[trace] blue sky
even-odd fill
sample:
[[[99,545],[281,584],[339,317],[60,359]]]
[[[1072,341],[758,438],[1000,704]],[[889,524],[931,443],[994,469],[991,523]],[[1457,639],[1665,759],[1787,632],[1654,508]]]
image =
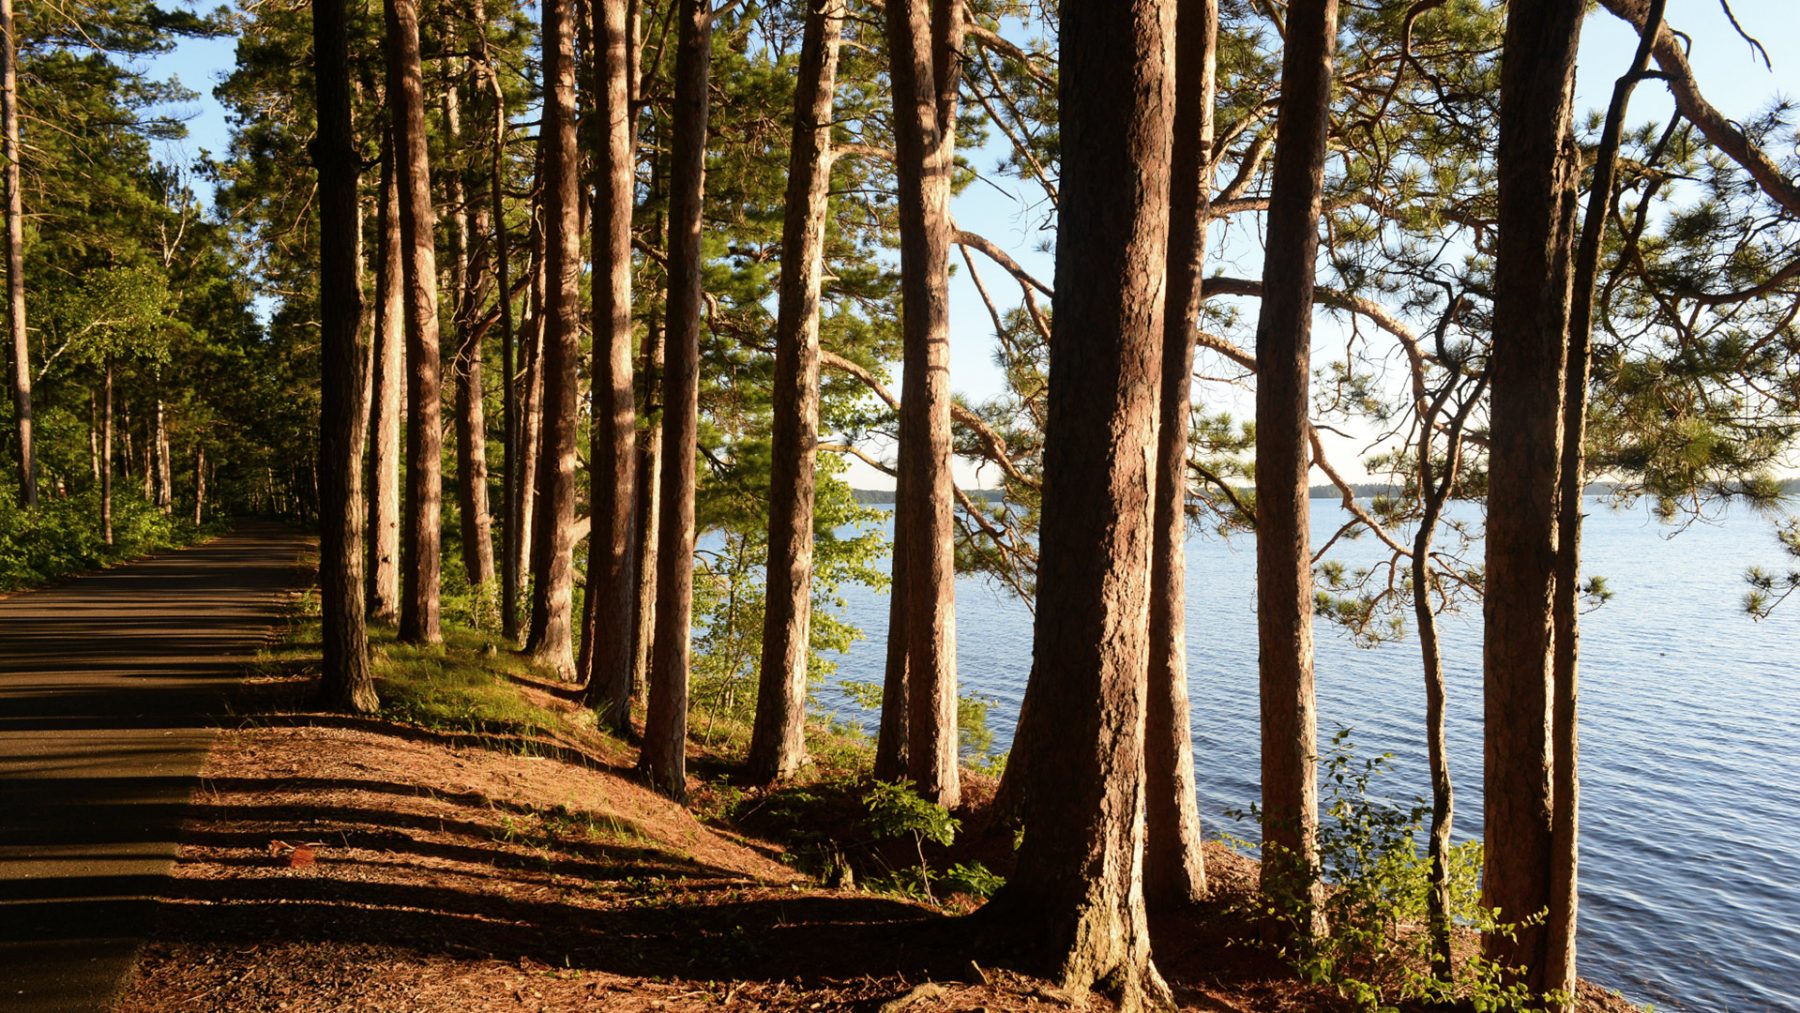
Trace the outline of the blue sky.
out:
[[[1800,33],[1795,33],[1796,0],[1733,0],[1732,9],[1741,25],[1766,46],[1774,68],[1768,70],[1730,27],[1718,0],[1669,0],[1668,24],[1694,38],[1690,59],[1703,94],[1729,117],[1748,117],[1779,96],[1800,97]],[[1031,272],[1048,282],[1054,275],[1052,256],[1040,248],[1049,235],[1042,230],[1048,212],[1034,186],[992,176],[993,185],[979,182],[967,188],[952,206],[959,225],[997,241]],[[234,43],[231,39],[190,40],[149,63],[153,73],[173,76],[200,94],[199,100],[173,110],[187,119],[189,138],[165,145],[159,156],[171,162],[190,162],[204,151],[222,153],[229,140],[223,109],[211,96],[212,87],[233,62]],[[1003,380],[993,362],[992,323],[960,262],[952,283],[952,378],[956,391],[975,402],[998,394]],[[1583,28],[1578,81],[1578,113],[1605,107],[1613,82],[1631,58],[1637,35],[1623,23],[1597,7]],[[1665,88],[1648,81],[1634,92],[1631,121],[1666,120],[1673,108]],[[991,293],[1004,305],[1017,302],[1012,279],[978,259],[978,268]],[[1343,330],[1333,320],[1320,316],[1314,343],[1322,356],[1343,345]],[[1253,275],[1260,271],[1259,256],[1246,254],[1245,236],[1234,236],[1232,272]],[[1327,448],[1341,470],[1361,478],[1362,469],[1354,465],[1355,442],[1338,440]],[[1241,414],[1248,411],[1249,398],[1241,393],[1217,388],[1211,395],[1219,406]],[[892,481],[856,461],[851,476],[858,486],[889,487]],[[970,156],[980,171],[991,173],[1004,151],[998,143]],[[966,484],[986,484],[987,477],[965,466],[958,479]]]

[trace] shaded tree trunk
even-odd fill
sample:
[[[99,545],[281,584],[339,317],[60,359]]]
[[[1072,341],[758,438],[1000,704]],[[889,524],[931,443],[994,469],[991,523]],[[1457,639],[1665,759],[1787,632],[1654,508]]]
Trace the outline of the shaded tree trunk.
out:
[[[408,352],[408,430],[400,637],[406,642],[433,643],[441,640],[439,603],[441,491],[441,406],[435,229],[423,94],[417,0],[386,0],[388,103],[393,117],[405,295],[404,318]]]
[[[900,470],[910,476],[895,510],[905,517],[906,621],[903,632],[907,650],[908,774],[920,796],[950,807],[960,800],[957,734],[956,637],[954,614],[954,481],[951,471],[951,391],[949,381],[948,255],[951,235],[950,202],[963,6],[956,0],[891,0],[886,7],[894,112],[896,183],[901,241],[903,371],[900,431]]]
[[[405,294],[401,262],[405,252],[399,222],[399,192],[391,126],[384,131],[384,152],[380,175],[380,202],[377,217],[376,303],[374,316],[370,401],[368,476],[368,537],[370,544],[370,561],[367,576],[367,608],[370,619],[390,624],[398,620],[400,596],[400,469],[402,414],[405,378]]]
[[[630,0],[590,0],[594,8],[594,38],[600,55],[595,92],[595,112],[603,135],[596,147],[597,192],[593,204],[594,291],[591,477],[588,594],[594,618],[584,650],[589,656],[587,701],[606,725],[621,733],[629,733],[634,659],[633,624],[637,594],[634,548],[637,474],[635,385],[633,353],[631,224],[635,201],[636,131],[631,102]]]
[[[1145,888],[1151,904],[1178,905],[1200,901],[1207,891],[1194,767],[1186,659],[1185,618],[1185,570],[1187,465],[1194,349],[1198,325],[1212,181],[1213,115],[1218,14],[1217,0],[1182,0],[1176,5],[1175,64],[1167,296],[1164,322],[1157,445],[1156,498],[1152,560],[1145,742],[1146,831]]]
[[[1263,278],[1264,295],[1257,328],[1256,434],[1257,574],[1262,755],[1263,857],[1261,872],[1263,893],[1293,907],[1294,931],[1312,932],[1316,897],[1317,743],[1313,672],[1313,601],[1309,531],[1310,424],[1309,419],[1310,331],[1337,14],[1337,0],[1296,0],[1289,6]]]
[[[910,481],[909,472],[903,467],[897,468],[891,554],[888,640],[886,644],[883,694],[873,774],[877,779],[892,781],[908,778],[910,769],[910,703],[909,652],[906,634],[908,611],[910,546],[914,538],[909,517],[900,505],[907,498]]]
[[[534,661],[564,679],[574,678],[573,629],[573,539],[580,323],[581,246],[579,153],[576,136],[574,25],[571,0],[547,0],[543,5],[544,75],[546,90],[542,133],[545,225],[545,300],[542,313],[544,341],[542,369],[544,387],[533,539],[531,545],[532,603],[525,651]]]
[[[364,422],[361,388],[363,353],[359,340],[362,310],[359,244],[358,178],[361,170],[352,124],[345,0],[315,0],[313,15],[318,131],[313,150],[318,173],[321,365],[320,458],[322,668],[317,701],[329,709],[371,714],[378,705],[370,668],[365,622],[360,469]]]
[[[1035,950],[1049,958],[1066,990],[1082,991],[1107,980],[1127,1010],[1170,999],[1151,961],[1149,932],[1143,899],[1145,723],[1151,587],[1156,437],[1169,213],[1170,124],[1173,96],[1167,13],[1156,0],[1065,0],[1061,10],[1060,112],[1064,151],[1044,468],[1047,495],[1043,502],[1033,673],[1037,719],[1059,728],[1059,748],[1035,751],[1016,872],[993,904],[996,915],[1012,920]]]
[[[830,176],[833,99],[844,8],[842,0],[811,0],[808,6],[797,76],[794,129],[786,195],[776,341],[767,583],[758,702],[748,761],[750,777],[763,782],[793,775],[805,758],[804,731],[812,599],[814,478],[819,421],[819,318]]]
[[[1555,986],[1549,972],[1558,959],[1544,918],[1552,902],[1553,816],[1551,717],[1553,674],[1552,648],[1565,348],[1570,312],[1570,269],[1576,165],[1572,156],[1571,119],[1577,42],[1584,5],[1578,0],[1550,0],[1510,7],[1503,49],[1498,144],[1498,236],[1494,268],[1484,641],[1484,902],[1516,929],[1486,934],[1485,953],[1538,995]]]
[[[495,577],[491,514],[489,505],[483,370],[483,334],[472,322],[480,302],[480,272],[471,252],[471,237],[484,231],[479,214],[471,215],[467,199],[468,188],[461,173],[451,172],[446,182],[451,213],[452,288],[458,302],[452,329],[456,350],[452,370],[456,393],[457,490],[464,569],[471,585],[489,588]],[[452,150],[462,147],[460,87],[454,81],[445,91],[445,122]]]
[[[647,329],[642,376],[642,427],[637,434],[637,483],[634,510],[635,523],[636,591],[632,629],[633,649],[632,694],[635,703],[641,706],[645,701],[653,642],[656,593],[658,532],[660,519],[662,446],[660,435],[661,412],[658,402],[664,352],[664,327],[660,319],[652,319]]]
[[[690,664],[695,498],[695,461],[698,420],[702,205],[704,196],[712,22],[711,10],[703,0],[679,0],[669,211],[667,341],[663,388],[662,500],[658,539],[656,616],[641,768],[653,788],[672,798],[686,800],[685,750]]]

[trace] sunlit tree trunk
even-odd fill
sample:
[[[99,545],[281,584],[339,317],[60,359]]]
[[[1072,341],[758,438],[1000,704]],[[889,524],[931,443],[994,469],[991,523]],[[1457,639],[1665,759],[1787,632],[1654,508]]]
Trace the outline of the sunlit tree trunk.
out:
[[[100,479],[101,487],[100,520],[102,541],[108,545],[113,544],[112,507],[114,428],[114,365],[112,356],[108,354],[104,360],[101,404],[100,447]]]
[[[951,232],[950,201],[963,8],[959,0],[890,0],[886,7],[894,112],[896,182],[901,243],[903,372],[901,409],[900,468],[910,478],[895,509],[906,518],[906,622],[903,632],[907,649],[908,775],[920,796],[951,807],[960,800],[957,734],[956,637],[954,614],[954,481],[951,471],[948,256]]]
[[[405,292],[404,316],[408,355],[408,430],[400,637],[403,641],[433,643],[441,640],[439,605],[441,488],[441,408],[435,231],[421,66],[417,0],[386,0],[388,80],[387,100],[394,121],[396,173],[400,188],[399,217],[403,243],[402,270]]]
[[[1293,905],[1282,913],[1295,915],[1294,930],[1306,935],[1314,928],[1317,804],[1316,763],[1317,741],[1313,670],[1313,599],[1309,529],[1310,424],[1309,419],[1310,331],[1337,14],[1337,0],[1297,0],[1289,5],[1263,276],[1264,296],[1256,336],[1256,448],[1257,570],[1262,759],[1263,843],[1262,888],[1266,896]]]
[[[533,589],[526,652],[535,662],[565,679],[574,678],[573,631],[573,542],[581,275],[580,172],[576,134],[574,34],[570,0],[546,0],[543,6],[544,71],[546,86],[543,135],[546,281],[543,311],[543,404],[531,562]]]
[[[360,475],[364,420],[361,390],[363,354],[359,339],[362,311],[358,192],[361,159],[353,136],[345,0],[315,0],[313,18],[318,130],[313,151],[318,173],[321,379],[320,444],[322,667],[317,699],[327,709],[373,713],[378,705],[370,669],[365,622],[362,546],[363,525]]]
[[[655,627],[641,767],[653,788],[674,799],[686,799],[685,748],[689,683],[695,505],[695,461],[698,421],[702,206],[704,195],[712,16],[705,0],[679,0],[669,211],[667,341],[664,372],[662,490]]]
[[[1056,728],[1058,748],[1035,750],[1016,873],[993,903],[995,915],[1010,920],[1030,948],[1045,957],[1066,990],[1082,992],[1106,980],[1126,1011],[1170,999],[1153,965],[1143,892],[1145,725],[1149,640],[1157,414],[1169,224],[1172,11],[1158,0],[1065,0],[1061,7],[1060,119],[1063,147],[1057,261],[1044,466],[1045,484],[1056,492],[1043,500],[1033,670],[1039,719]]]
[[[1145,743],[1147,825],[1145,886],[1151,905],[1177,905],[1202,900],[1207,887],[1194,768],[1186,660],[1185,615],[1185,572],[1187,465],[1193,359],[1199,316],[1212,176],[1213,119],[1218,0],[1182,0],[1176,5],[1175,94],[1172,128],[1169,248],[1158,420],[1156,497],[1151,585]]]
[[[29,346],[27,325],[23,255],[23,217],[20,166],[20,135],[17,86],[17,43],[12,0],[0,0],[0,144],[0,160],[4,160],[4,182],[6,206],[6,264],[8,295],[9,331],[12,358],[14,410],[19,442],[20,505],[28,508],[37,505],[37,487]]]
[[[204,446],[197,446],[195,452],[194,480],[195,488],[195,504],[193,516],[193,521],[196,526],[203,524],[206,501],[206,470],[207,462]]]
[[[797,75],[793,142],[790,156],[782,248],[783,260],[777,318],[767,584],[758,702],[749,755],[750,776],[765,781],[790,776],[805,757],[804,729],[812,595],[814,477],[819,420],[819,317],[831,163],[831,125],[838,50],[844,10],[842,0],[809,0]]]
[[[366,606],[371,620],[391,624],[398,620],[400,595],[400,468],[402,417],[405,377],[405,293],[401,264],[404,249],[399,221],[399,192],[391,127],[384,131],[384,152],[380,175],[380,199],[377,221],[376,285],[371,378],[368,471],[368,538],[370,545]]]
[[[1494,262],[1485,590],[1484,727],[1485,902],[1516,929],[1486,934],[1485,952],[1537,995],[1559,984],[1549,979],[1557,957],[1546,921],[1553,893],[1552,629],[1556,586],[1558,488],[1561,453],[1565,341],[1570,323],[1571,252],[1577,168],[1570,138],[1577,42],[1584,5],[1580,0],[1545,0],[1509,8],[1502,60],[1498,152],[1498,236]]]
[[[593,420],[589,498],[592,523],[589,539],[588,596],[594,618],[584,652],[590,655],[587,701],[615,731],[629,732],[634,655],[632,625],[636,606],[635,519],[637,474],[635,385],[633,355],[631,224],[635,201],[636,131],[631,107],[630,0],[594,0],[594,35],[600,56],[596,70],[595,111],[602,133],[596,148],[597,191],[593,206],[594,295]]]

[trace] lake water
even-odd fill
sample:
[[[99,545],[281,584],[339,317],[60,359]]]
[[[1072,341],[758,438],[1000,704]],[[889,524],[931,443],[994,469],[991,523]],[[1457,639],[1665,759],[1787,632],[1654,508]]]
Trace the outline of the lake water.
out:
[[[1800,640],[1800,600],[1755,624],[1741,610],[1746,566],[1781,564],[1768,520],[1741,509],[1677,532],[1636,509],[1619,511],[1593,500],[1584,532],[1585,573],[1605,577],[1615,597],[1582,620],[1582,899],[1579,948],[1582,975],[1660,1009],[1716,1013],[1800,1010],[1800,682],[1794,651]],[[1223,815],[1258,798],[1258,732],[1253,540],[1196,535],[1188,543],[1187,635],[1201,814],[1209,832],[1249,832]],[[1359,755],[1394,754],[1380,793],[1405,799],[1429,794],[1423,739],[1423,692],[1416,638],[1360,649],[1333,625],[1317,627],[1316,683],[1322,740],[1339,724],[1353,729]],[[1031,660],[1031,615],[1024,605],[981,577],[958,581],[958,661],[962,689],[994,699],[990,720],[1000,749],[1009,741]],[[1448,726],[1459,838],[1481,828],[1480,614],[1478,604],[1442,620],[1442,635],[1449,686]],[[888,598],[862,587],[846,588],[848,619],[869,634],[841,658],[839,678],[881,680]],[[1345,517],[1333,500],[1312,501],[1315,546]],[[1333,556],[1352,565],[1380,554],[1368,537],[1333,547]],[[1452,516],[1478,517],[1479,506],[1459,503]],[[854,706],[828,690],[848,717]]]

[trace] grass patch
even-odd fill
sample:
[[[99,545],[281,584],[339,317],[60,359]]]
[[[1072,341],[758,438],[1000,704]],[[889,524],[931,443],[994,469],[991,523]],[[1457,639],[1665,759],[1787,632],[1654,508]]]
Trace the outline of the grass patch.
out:
[[[530,675],[530,665],[510,651],[492,649],[492,639],[479,632],[446,624],[442,645],[401,644],[390,629],[371,628],[371,657],[383,717],[440,730],[541,737],[568,727],[573,716],[530,701],[512,677]]]

